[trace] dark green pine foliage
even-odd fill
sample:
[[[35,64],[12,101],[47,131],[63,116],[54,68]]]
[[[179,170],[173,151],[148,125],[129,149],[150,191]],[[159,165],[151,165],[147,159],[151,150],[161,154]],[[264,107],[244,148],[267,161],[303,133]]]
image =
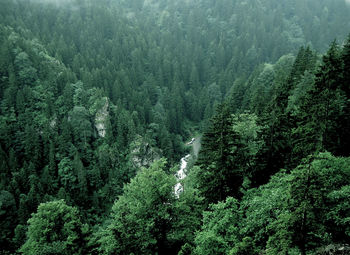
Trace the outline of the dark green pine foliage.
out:
[[[350,127],[350,100],[349,102],[350,96],[350,34],[343,48],[342,56],[341,56],[343,63],[343,67],[341,89],[345,95],[348,100],[344,102],[343,114],[341,119],[339,119],[340,124],[340,128],[338,130],[339,138],[339,142],[337,150],[337,153],[344,156],[350,156],[350,137],[349,133]]]
[[[78,206],[84,221],[98,228],[99,223],[104,222],[114,200],[123,192],[122,186],[136,174],[138,160],[130,152],[143,144],[131,147],[139,135],[146,143],[152,157],[142,162],[151,163],[153,157],[167,156],[171,165],[185,154],[183,142],[195,128],[204,126],[213,113],[213,108],[224,99],[228,91],[234,96],[233,108],[244,110],[251,105],[257,115],[265,111],[264,134],[257,138],[260,126],[255,124],[255,115],[240,123],[230,116],[233,111],[221,106],[204,138],[203,154],[198,162],[201,167],[198,176],[200,192],[211,202],[222,200],[229,195],[238,197],[243,180],[245,193],[250,184],[245,175],[257,166],[260,175],[266,173],[265,180],[280,167],[289,166],[291,146],[293,164],[314,151],[315,142],[337,154],[349,154],[349,107],[343,97],[349,98],[348,75],[349,42],[337,53],[346,68],[340,68],[342,76],[332,77],[333,69],[323,78],[319,73],[315,89],[305,97],[296,97],[295,87],[300,92],[305,84],[313,85],[313,72],[303,66],[302,56],[308,55],[308,50],[300,51],[289,83],[284,69],[262,62],[273,62],[310,41],[316,49],[323,50],[330,38],[339,37],[350,27],[347,19],[349,10],[344,1],[325,0],[321,6],[318,0],[285,2],[276,0],[262,1],[201,0],[197,1],[120,1],[100,0],[45,1],[1,0],[0,16],[0,215],[1,253],[12,254],[26,242],[27,253],[45,253],[42,248],[59,253],[89,253],[75,248],[60,252],[64,245],[51,245],[48,239],[38,247],[32,241],[45,231],[29,231],[26,239],[27,220],[45,202],[60,199],[73,206]],[[186,242],[181,251],[188,252],[194,244],[193,234],[198,227],[198,211],[187,220],[178,215],[163,213],[164,225],[174,222],[174,228],[157,239],[164,243],[163,247],[154,247],[154,239],[150,239],[151,254],[166,248],[175,252]],[[348,189],[332,194],[337,226],[346,222]],[[152,228],[154,222],[145,223],[154,204],[150,201],[150,209],[139,212],[146,217],[133,217],[140,228],[134,232],[140,236],[145,225]],[[194,208],[186,205],[194,201],[189,198],[175,205],[176,214],[186,214]],[[341,82],[327,95],[322,92],[328,81],[338,77]],[[44,226],[47,236],[53,241],[59,231],[51,230],[51,219],[47,218],[50,226]],[[56,209],[66,207],[49,204],[44,211],[54,218]],[[97,129],[96,118],[107,128],[106,136],[102,137]],[[245,80],[256,67],[256,78],[248,87]],[[255,157],[263,138],[267,149],[259,152],[261,157]],[[247,240],[240,242],[241,248],[255,242]],[[287,99],[291,114],[297,122],[285,112]],[[330,106],[327,115],[324,107],[327,97]],[[68,239],[75,240],[75,234],[70,232]],[[131,197],[136,209],[141,205]],[[172,192],[174,183],[165,186]],[[245,125],[249,127],[243,132],[238,131]],[[338,235],[349,230],[344,226]],[[147,246],[136,238],[137,245]],[[156,208],[165,209],[161,201]],[[342,198],[342,204],[337,203],[338,196]],[[140,194],[144,195],[145,189],[139,189]],[[292,141],[289,132],[293,126]],[[124,224],[122,215],[118,224]],[[288,54],[280,59],[289,60]],[[256,66],[261,64],[263,73]],[[292,108],[290,101],[297,102]],[[133,235],[128,241],[134,242]],[[289,100],[291,96],[299,100]]]
[[[317,55],[308,45],[306,48],[302,47],[300,49],[293,65],[289,76],[286,82],[287,86],[286,86],[284,91],[281,91],[284,111],[283,118],[284,116],[284,124],[285,134],[288,138],[289,144],[289,148],[287,157],[285,159],[284,168],[292,169],[298,165],[301,159],[300,157],[293,158],[293,150],[294,146],[293,143],[295,139],[292,130],[297,126],[297,119],[295,115],[289,108],[290,100],[294,96],[293,92],[298,88],[299,83],[303,82],[303,77],[304,79],[306,73],[313,73],[316,67]],[[303,94],[307,92],[308,89],[311,89],[311,84],[308,86],[310,87],[302,88],[307,91],[303,91],[299,90],[301,94],[301,98],[303,98]]]
[[[301,79],[305,72],[306,71],[312,71],[314,70],[317,58],[316,53],[311,50],[309,46],[305,47],[307,48],[301,47],[299,50],[292,68],[288,81],[289,84],[288,91],[292,90]]]
[[[242,183],[243,177],[241,162],[242,157],[240,154],[242,145],[238,134],[233,129],[233,122],[231,114],[227,104],[222,104],[217,107],[215,116],[211,120],[210,126],[204,134],[202,140],[202,145],[198,160],[196,164],[201,168],[197,175],[198,186],[201,193],[206,198],[208,203],[213,203],[224,200],[228,196],[232,196],[239,197],[239,188]]]
[[[349,96],[350,94],[350,53],[350,34],[349,34],[348,38],[343,48],[342,56],[343,64],[344,64],[343,69],[343,85],[342,89],[344,90],[347,96]]]
[[[13,248],[13,244],[11,239],[12,239],[14,235],[13,226],[17,224],[17,219],[16,210],[17,212],[15,197],[9,192],[5,190],[1,190],[0,193],[0,246],[2,247],[11,246],[8,248]]]
[[[315,53],[308,47],[301,47],[292,65],[292,58],[289,56],[283,56],[273,67],[275,78],[271,81],[272,85],[271,100],[260,106],[259,123],[263,128],[260,134],[261,139],[265,142],[257,156],[257,166],[253,174],[252,178],[253,185],[259,185],[267,182],[270,176],[278,171],[282,168],[292,169],[297,165],[302,157],[295,155],[295,149],[294,145],[295,139],[292,132],[296,127],[297,120],[295,112],[298,107],[298,102],[303,100],[304,95],[311,86],[304,86],[304,76],[305,72],[313,72],[317,58]],[[298,84],[302,82],[302,86]]]
[[[294,152],[298,158],[302,158],[315,151],[322,151],[326,150],[338,155],[344,155],[340,149],[340,145],[341,141],[340,136],[344,127],[342,123],[344,119],[344,110],[347,104],[347,97],[345,93],[342,89],[342,84],[343,66],[341,58],[341,51],[336,42],[333,42],[328,51],[322,58],[322,63],[316,74],[315,82],[313,86],[308,92],[300,106],[300,110],[297,116],[297,125],[294,131],[295,136],[294,141]]]
[[[265,144],[258,153],[258,167],[253,174],[252,180],[254,185],[259,185],[268,181],[269,177],[277,172],[281,168],[285,167],[290,157],[291,151],[291,145],[290,128],[292,123],[289,115],[286,111],[291,83],[287,82],[293,69],[292,63],[294,59],[290,56],[283,56],[274,66],[275,77],[272,83],[272,98],[262,110],[259,121],[261,126],[264,127],[260,135]]]
[[[338,131],[342,129],[340,121],[343,117],[343,109],[347,100],[346,95],[342,89],[342,68],[341,53],[338,45],[333,41],[327,53],[323,58],[323,62],[318,73],[316,74],[315,91],[311,91],[319,105],[318,105],[317,109],[312,109],[320,128],[321,133],[320,136],[320,143],[321,149],[329,151],[338,155],[342,153],[338,150],[340,141],[338,135]]]

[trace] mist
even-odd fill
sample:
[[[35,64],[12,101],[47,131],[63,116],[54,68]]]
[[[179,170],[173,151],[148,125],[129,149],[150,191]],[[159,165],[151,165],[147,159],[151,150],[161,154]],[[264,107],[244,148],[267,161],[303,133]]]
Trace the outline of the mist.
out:
[[[52,3],[58,5],[69,3],[73,2],[73,0],[31,0],[31,2],[46,3]]]
[[[75,5],[75,0],[29,0],[33,3],[45,4],[49,4],[54,5],[58,7],[61,7],[69,5],[72,6],[70,5]]]

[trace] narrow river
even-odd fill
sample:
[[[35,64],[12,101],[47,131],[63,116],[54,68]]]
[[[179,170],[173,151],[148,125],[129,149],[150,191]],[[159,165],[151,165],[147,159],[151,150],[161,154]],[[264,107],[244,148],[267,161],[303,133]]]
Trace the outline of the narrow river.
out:
[[[175,177],[177,178],[178,182],[175,186],[174,189],[175,195],[178,199],[183,190],[184,190],[182,183],[181,185],[181,180],[183,180],[187,175],[186,176],[187,169],[187,165],[189,160],[192,156],[189,154],[187,154],[187,155],[182,158],[181,157],[180,165],[180,169],[176,172]],[[198,155],[198,154],[200,147],[200,138],[202,137],[195,137],[197,138],[192,138],[192,139],[187,145],[192,147],[193,152],[196,158]]]
[[[179,195],[183,192],[183,186],[180,182],[182,180],[187,176],[186,174],[186,170],[188,162],[188,161],[191,156],[190,154],[189,154],[182,158],[181,157],[181,161],[180,168],[175,175],[175,176],[179,182],[177,183],[174,188],[175,192],[175,195],[178,199]]]

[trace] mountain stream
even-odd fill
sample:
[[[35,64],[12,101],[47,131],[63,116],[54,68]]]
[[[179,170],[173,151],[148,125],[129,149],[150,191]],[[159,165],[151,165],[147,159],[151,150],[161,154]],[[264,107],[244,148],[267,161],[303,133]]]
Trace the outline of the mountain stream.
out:
[[[187,155],[182,158],[181,157],[180,169],[176,172],[175,176],[179,182],[175,185],[174,190],[176,198],[179,198],[180,194],[183,192],[184,188],[182,183],[180,182],[186,177],[187,165],[189,160],[192,156],[189,154],[187,154]],[[186,144],[189,146],[192,146],[193,152],[196,158],[198,155],[198,154],[200,147],[200,138],[202,137],[198,137],[196,138],[192,138],[192,140]]]
[[[176,172],[175,176],[179,182],[174,186],[175,195],[178,199],[180,195],[183,191],[183,185],[181,184],[181,180],[182,180],[187,176],[186,174],[186,170],[188,162],[188,161],[191,156],[190,154],[189,154],[182,158],[181,159],[180,169]]]

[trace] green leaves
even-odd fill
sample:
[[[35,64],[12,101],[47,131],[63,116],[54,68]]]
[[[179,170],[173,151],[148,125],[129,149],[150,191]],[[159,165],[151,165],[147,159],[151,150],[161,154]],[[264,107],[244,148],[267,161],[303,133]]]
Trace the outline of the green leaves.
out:
[[[190,250],[194,241],[194,235],[196,230],[200,227],[201,221],[201,215],[203,207],[203,199],[198,195],[198,191],[193,188],[190,184],[185,184],[185,190],[178,199],[175,199],[174,186],[176,182],[175,177],[166,173],[165,165],[166,161],[163,159],[154,162],[148,169],[142,168],[132,180],[129,184],[125,185],[123,190],[124,192],[113,205],[110,219],[106,221],[107,226],[102,228],[94,237],[97,241],[98,248],[98,252],[104,254],[176,254],[183,245],[182,252]]]
[[[223,200],[228,196],[241,197],[240,190],[243,184],[243,179],[251,178],[255,169],[258,153],[261,149],[263,144],[259,136],[262,129],[257,123],[257,115],[247,113],[232,115],[227,104],[218,106],[216,115],[211,120],[211,124],[203,136],[201,149],[197,163],[200,167],[201,171],[196,171],[196,179],[199,189],[203,196],[207,198],[209,204],[211,203]]]
[[[342,214],[338,210],[346,209],[346,204],[344,204],[343,195],[346,195],[347,186],[350,181],[350,163],[349,158],[337,158],[327,153],[322,153],[315,156],[311,156],[303,163],[291,172],[288,187],[289,198],[286,203],[282,208],[282,213],[277,217],[277,221],[272,224],[274,231],[269,240],[268,246],[272,249],[281,251],[289,248],[296,247],[305,255],[305,252],[333,242],[342,242],[345,240],[341,237],[346,231],[346,219],[350,215]],[[334,216],[339,212],[343,221],[339,221],[339,217]],[[336,221],[338,227],[333,227]],[[330,217],[332,214],[334,218]]]
[[[208,211],[204,212],[202,230],[196,233],[194,254],[233,254],[237,255],[250,254],[260,254],[263,250],[267,254],[305,254],[323,246],[335,243],[346,243],[349,235],[349,208],[350,158],[337,158],[328,153],[322,153],[317,155],[311,156],[290,173],[282,171],[272,177],[268,183],[257,188],[247,190],[240,202],[232,198],[228,198],[225,202],[210,205]]]
[[[240,217],[238,209],[239,205],[237,200],[231,197],[228,197],[225,202],[220,202],[217,204],[209,206],[209,210],[203,213],[203,225],[201,231],[197,233],[195,241],[196,247],[193,254],[203,255],[228,254],[230,250],[238,240],[239,229],[238,224],[240,220]]]
[[[132,181],[124,187],[124,193],[115,203],[112,209],[111,218],[111,222],[103,234],[101,241],[101,251],[105,254],[113,254],[118,253],[127,254],[131,253],[144,254],[151,254],[164,252],[169,242],[167,235],[171,227],[172,213],[175,200],[173,189],[175,182],[175,178],[166,174],[164,171],[166,161],[163,159],[156,162],[148,169],[141,169]]]
[[[316,55],[308,48],[300,50],[294,63],[291,53],[304,42],[309,42],[321,51],[329,38],[344,32],[349,24],[343,21],[349,16],[343,1],[324,0],[323,6],[316,0],[277,1],[188,0],[138,1],[67,1],[63,4],[43,4],[36,1],[4,1],[0,13],[0,99],[1,235],[3,248],[13,239],[18,244],[24,239],[25,223],[40,202],[63,198],[69,203],[81,206],[85,221],[92,225],[103,223],[110,226],[101,230],[101,238],[94,248],[106,253],[159,253],[174,252],[191,253],[204,205],[224,201],[229,195],[241,200],[240,205],[225,201],[205,214],[205,225],[197,238],[200,253],[214,248],[212,253],[253,254],[265,249],[270,254],[301,248],[304,239],[312,249],[315,242],[328,240],[322,232],[332,233],[333,240],[343,240],[340,235],[348,232],[347,183],[342,183],[331,174],[325,175],[335,187],[321,186],[328,181],[318,178],[316,169],[330,169],[337,164],[334,160],[331,166],[311,166],[315,171],[305,172],[305,164],[291,174],[287,174],[305,157],[319,149],[326,149],[337,155],[350,156],[349,123],[349,41],[342,48],[333,43],[315,76]],[[186,149],[182,140],[213,116],[213,107],[227,96],[229,90],[233,101],[220,107],[203,139],[203,146],[193,183],[200,191],[185,185],[185,193],[175,202],[173,195],[174,178],[165,174],[165,164],[162,160],[147,170],[141,170],[133,181],[124,188],[124,193],[115,204],[110,221],[104,221],[112,202],[122,191],[122,185],[135,175],[135,167],[131,166],[134,152],[151,156],[147,163],[159,154],[168,157],[169,165],[177,161]],[[30,227],[28,242],[39,245],[26,244],[22,250],[28,253],[71,253],[84,251],[66,251],[76,237],[74,233],[67,235],[72,239],[59,240],[60,228],[50,228],[65,215],[34,222],[35,217],[45,218],[38,211],[29,224],[39,227],[41,223],[50,222],[36,232]],[[268,184],[253,190],[249,187],[267,183],[270,176],[284,167],[289,170],[273,177]],[[148,142],[142,149],[138,143],[130,144],[139,138]],[[297,237],[300,227],[311,232]],[[257,114],[237,114],[249,108]],[[254,68],[261,63],[255,73],[246,80]],[[324,214],[326,207],[335,208]],[[54,215],[53,208],[45,208]]]
[[[75,208],[68,205],[62,200],[40,204],[36,213],[32,214],[32,218],[28,220],[29,227],[27,233],[27,240],[20,250],[24,254],[28,255],[41,254],[45,255],[52,254],[76,254],[76,255],[84,253],[84,233],[86,232],[85,228],[81,222],[79,217],[78,210]]]
[[[293,154],[300,159],[316,151],[329,151],[336,155],[349,156],[347,148],[349,142],[343,131],[349,126],[349,118],[347,117],[348,99],[342,80],[344,70],[343,61],[341,57],[342,50],[336,42],[334,41],[330,46],[327,52],[322,58],[322,62],[317,71],[314,79],[310,74],[306,73],[301,82],[296,86],[290,99],[299,101],[296,112],[292,113],[296,117],[297,125],[294,129],[294,137],[293,142],[295,147]],[[305,87],[304,95],[300,97],[297,93],[303,87]]]
[[[345,242],[350,238],[350,212],[349,214],[350,208],[350,204],[349,200],[350,194],[350,185],[346,185],[348,186],[344,186],[338,190],[335,190],[328,194],[327,198],[330,200],[330,205],[332,206],[332,210],[331,210],[326,214],[327,220],[332,223],[328,226],[335,232],[334,235],[342,241]]]
[[[63,158],[58,165],[58,175],[61,185],[65,188],[69,190],[69,189],[73,189],[73,187],[75,183],[77,178],[74,173],[72,164],[70,159],[68,158]]]

